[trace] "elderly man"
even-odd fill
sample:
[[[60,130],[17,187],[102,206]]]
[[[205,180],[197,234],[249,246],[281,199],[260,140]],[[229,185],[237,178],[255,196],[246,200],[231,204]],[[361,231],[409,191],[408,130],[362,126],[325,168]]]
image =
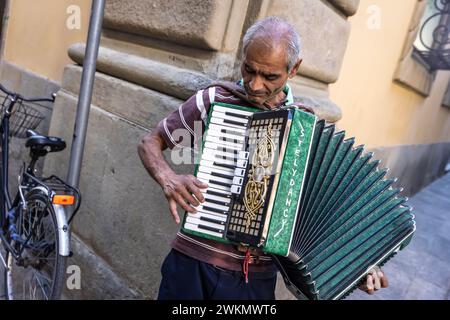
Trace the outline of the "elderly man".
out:
[[[177,206],[189,212],[195,212],[194,207],[205,201],[200,190],[208,186],[192,176],[177,174],[170,168],[163,156],[162,151],[168,147],[191,147],[203,132],[196,134],[195,129],[200,122],[201,129],[212,102],[221,102],[246,106],[251,105],[266,109],[274,109],[294,103],[293,96],[287,80],[295,76],[301,63],[299,37],[292,25],[276,17],[270,17],[258,22],[248,29],[243,40],[243,59],[241,67],[242,79],[236,86],[212,86],[198,92],[167,117],[161,121],[155,130],[143,137],[138,147],[138,152],[147,171],[161,187],[168,202],[170,212],[176,223],[180,222]],[[257,250],[251,251],[250,255],[239,246],[221,243],[178,232],[172,244],[172,249],[162,265],[162,279],[158,299],[274,299],[277,270],[270,257]],[[362,289],[370,293],[387,285],[387,278],[379,271],[368,276],[366,285]],[[173,131],[184,129],[192,139],[180,139]]]

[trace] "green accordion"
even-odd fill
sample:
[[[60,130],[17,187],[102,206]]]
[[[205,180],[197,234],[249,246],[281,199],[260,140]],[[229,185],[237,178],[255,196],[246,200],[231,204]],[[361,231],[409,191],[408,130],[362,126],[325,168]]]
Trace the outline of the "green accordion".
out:
[[[186,213],[182,225],[182,232],[227,243],[237,243],[261,249],[272,256],[280,271],[287,287],[298,299],[342,299],[354,289],[374,266],[383,264],[397,252],[408,244],[415,230],[414,217],[399,188],[392,187],[395,180],[385,178],[387,169],[379,168],[380,161],[372,160],[372,153],[364,153],[364,146],[354,146],[354,138],[345,139],[345,132],[335,132],[335,127],[296,107],[288,107],[272,111],[262,111],[257,109],[218,103],[214,103],[210,109],[199,162],[196,166],[195,177],[209,185],[207,189],[202,190],[205,200],[197,209],[197,213]]]

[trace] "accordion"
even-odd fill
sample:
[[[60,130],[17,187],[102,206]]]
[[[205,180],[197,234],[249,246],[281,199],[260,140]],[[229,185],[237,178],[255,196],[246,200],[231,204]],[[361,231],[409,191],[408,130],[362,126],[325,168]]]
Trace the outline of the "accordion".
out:
[[[381,162],[372,159],[373,153],[364,153],[364,146],[354,146],[354,138],[346,139],[343,131],[336,132],[335,127],[296,107],[289,107],[273,111],[264,111],[252,108],[219,103],[213,103],[210,109],[199,162],[196,166],[195,177],[209,185],[202,192],[206,201],[198,205],[196,214],[186,212],[182,225],[183,232],[227,243],[237,243],[261,249],[272,256],[289,290],[299,299],[341,299],[348,295],[375,265],[382,265],[396,253],[408,244],[415,230],[414,217],[405,197],[400,196],[402,190],[392,186],[396,179],[385,179],[387,169],[379,168]]]

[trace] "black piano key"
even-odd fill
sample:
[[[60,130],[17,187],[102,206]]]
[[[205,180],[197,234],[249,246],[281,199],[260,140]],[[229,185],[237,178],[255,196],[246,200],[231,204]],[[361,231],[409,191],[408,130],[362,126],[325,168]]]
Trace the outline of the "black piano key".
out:
[[[214,195],[227,198],[231,198],[231,195],[226,194],[214,191],[210,189],[207,189],[206,192],[206,194]]]
[[[225,115],[227,115],[239,118],[248,119],[251,117],[242,114],[238,114],[227,111],[225,111]]]
[[[213,212],[219,213],[222,214],[227,214],[227,211],[225,211],[221,209],[214,208],[209,206],[204,206],[203,204],[203,209],[206,210]]]
[[[229,203],[223,201],[207,198],[209,197],[205,197],[205,198],[208,203],[212,203],[220,205],[229,207]]]
[[[215,155],[214,158],[225,160],[229,161],[236,162],[237,160],[235,156],[219,155]]]
[[[240,140],[231,138],[223,137],[219,137],[220,142],[221,141],[228,142],[236,144],[241,144]]]
[[[211,175],[214,176],[228,179],[233,180],[234,176],[226,174],[215,172],[211,172]]]
[[[223,122],[226,123],[234,125],[243,126],[241,127],[246,127],[246,124],[244,124],[240,122],[235,121],[226,119],[224,119]]]
[[[231,184],[226,183],[214,180],[210,180],[207,182],[219,185],[226,187],[231,188]]]
[[[218,147],[217,150],[222,152],[231,153],[235,154],[235,155],[239,153],[239,150],[234,149],[225,147]]]
[[[224,230],[219,229],[204,225],[198,224],[198,228],[207,230],[223,234]]]
[[[245,136],[245,132],[241,132],[235,131],[231,129],[221,129],[220,132],[228,134],[230,134],[238,136]]]
[[[226,168],[233,169],[233,171],[236,167],[236,165],[232,165],[218,162],[214,161],[213,164],[214,166],[218,166]]]
[[[201,216],[199,219],[203,221],[209,222],[222,225],[225,225],[225,222],[223,221],[212,219],[207,217]]]

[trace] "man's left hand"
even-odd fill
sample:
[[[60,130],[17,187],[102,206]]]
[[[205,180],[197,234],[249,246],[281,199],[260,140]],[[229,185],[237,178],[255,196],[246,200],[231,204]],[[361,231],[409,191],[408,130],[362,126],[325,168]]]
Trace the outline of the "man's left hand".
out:
[[[359,287],[360,290],[364,291],[369,294],[375,294],[373,293],[381,288],[385,288],[388,287],[388,280],[387,278],[378,266],[377,266],[370,271],[366,277],[366,278],[365,282],[361,285]]]

